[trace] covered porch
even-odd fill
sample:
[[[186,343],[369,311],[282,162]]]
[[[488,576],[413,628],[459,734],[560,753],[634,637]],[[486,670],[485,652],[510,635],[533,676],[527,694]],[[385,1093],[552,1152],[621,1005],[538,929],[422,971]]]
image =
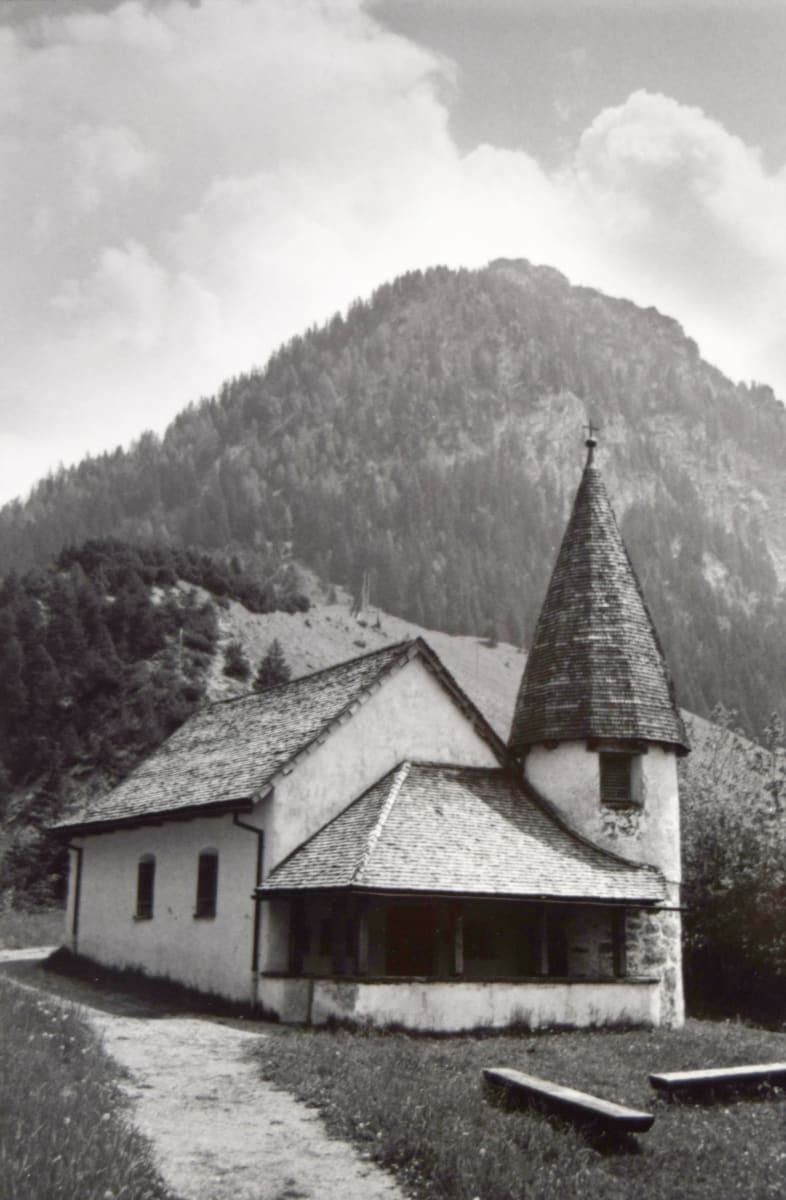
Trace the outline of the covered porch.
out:
[[[629,978],[627,940],[641,910],[655,910],[665,897],[664,881],[657,871],[604,852],[564,829],[509,770],[405,763],[388,774],[270,872],[256,892],[266,948],[257,982],[259,1002],[285,1020],[319,1023],[334,1019],[444,1031],[508,1025],[656,1024],[660,994],[658,981]]]
[[[572,978],[615,979],[626,975],[625,906],[521,899],[366,893],[338,891],[292,894],[278,910],[278,920],[285,919],[288,927],[287,974],[308,977],[469,979]]]
[[[531,1028],[559,1025],[572,1026],[657,1023],[658,980],[628,977],[626,965],[626,905],[538,900],[364,893],[335,891],[271,897],[264,918],[286,931],[286,965],[259,973],[259,1003],[285,1021],[321,1024],[334,1020],[424,1030],[445,1031],[521,1024]]]

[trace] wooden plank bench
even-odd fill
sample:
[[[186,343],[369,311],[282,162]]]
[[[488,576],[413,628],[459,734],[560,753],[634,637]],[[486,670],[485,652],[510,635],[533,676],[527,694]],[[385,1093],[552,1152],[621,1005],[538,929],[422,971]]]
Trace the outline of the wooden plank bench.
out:
[[[780,1083],[786,1085],[786,1063],[780,1062],[763,1063],[735,1067],[650,1074],[649,1079],[652,1087],[669,1093],[695,1091],[720,1087],[729,1088],[762,1083]]]
[[[499,1088],[537,1108],[569,1119],[576,1124],[589,1125],[609,1132],[622,1133],[646,1132],[653,1124],[654,1116],[647,1112],[631,1109],[589,1094],[511,1069],[503,1068],[483,1069],[483,1077],[487,1083]]]

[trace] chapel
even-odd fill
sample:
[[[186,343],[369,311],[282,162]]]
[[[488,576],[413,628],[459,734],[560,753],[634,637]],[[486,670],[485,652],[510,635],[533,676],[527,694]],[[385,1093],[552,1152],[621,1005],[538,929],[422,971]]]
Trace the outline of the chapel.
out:
[[[584,469],[530,649],[507,743],[501,739],[423,638],[383,648],[272,689],[213,704],[194,715],[116,788],[58,826],[72,853],[66,939],[74,952],[108,966],[131,967],[250,1005],[256,1012],[285,1021],[321,1024],[332,1020],[433,1031],[497,1027],[679,1025],[682,1021],[678,759],[689,747],[662,648],[611,507],[589,436]]]

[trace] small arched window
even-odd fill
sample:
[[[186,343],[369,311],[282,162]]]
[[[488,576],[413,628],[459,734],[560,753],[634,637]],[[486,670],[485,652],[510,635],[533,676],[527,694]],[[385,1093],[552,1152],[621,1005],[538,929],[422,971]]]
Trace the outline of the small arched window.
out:
[[[152,919],[154,912],[155,858],[152,854],[145,854],[138,861],[137,880],[136,920]]]
[[[197,887],[195,917],[200,918],[210,918],[216,915],[216,906],[218,871],[218,852],[214,849],[206,849],[200,853],[198,863]]]

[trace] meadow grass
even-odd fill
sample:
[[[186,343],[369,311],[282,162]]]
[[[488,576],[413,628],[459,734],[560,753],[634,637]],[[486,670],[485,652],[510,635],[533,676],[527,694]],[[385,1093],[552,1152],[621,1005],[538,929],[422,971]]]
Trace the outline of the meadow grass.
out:
[[[357,1143],[369,1158],[398,1171],[415,1196],[443,1200],[601,1200],[729,1200],[783,1198],[786,1178],[786,1105],[783,1092],[763,1088],[757,1095],[701,1105],[671,1102],[657,1095],[648,1084],[649,1072],[786,1059],[786,1036],[733,1024],[690,1021],[682,1031],[578,1032],[436,1038],[366,1032],[275,1029],[255,1049],[262,1076],[319,1108],[332,1132]],[[488,1102],[481,1085],[481,1068],[506,1065],[657,1114],[651,1132],[604,1148],[572,1128],[527,1111],[506,1111]]]
[[[148,1143],[130,1124],[124,1112],[125,1103],[116,1083],[118,1067],[103,1053],[99,1041],[76,1008],[20,988],[0,979],[0,1200],[172,1200],[153,1165]]]
[[[0,949],[14,949],[30,947],[59,945],[64,939],[64,914],[62,909],[53,909],[22,911],[12,909],[0,910]]]

